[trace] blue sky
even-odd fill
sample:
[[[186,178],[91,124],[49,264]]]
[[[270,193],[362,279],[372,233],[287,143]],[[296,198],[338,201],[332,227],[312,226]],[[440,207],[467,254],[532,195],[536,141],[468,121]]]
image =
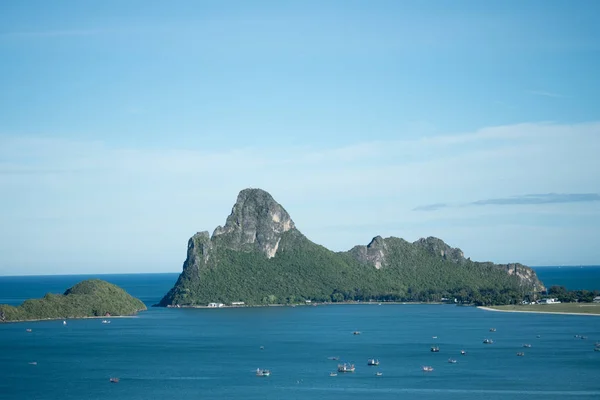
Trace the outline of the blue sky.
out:
[[[197,231],[211,230],[224,223],[239,190],[250,186],[266,189],[289,211],[299,229],[315,242],[340,251],[368,242],[374,235],[397,236],[412,241],[424,236],[438,236],[473,259],[541,265],[564,264],[600,264],[600,139],[600,3],[593,1],[436,1],[127,1],[18,1],[0,3],[0,252],[0,274],[23,274],[180,271],[189,237]]]

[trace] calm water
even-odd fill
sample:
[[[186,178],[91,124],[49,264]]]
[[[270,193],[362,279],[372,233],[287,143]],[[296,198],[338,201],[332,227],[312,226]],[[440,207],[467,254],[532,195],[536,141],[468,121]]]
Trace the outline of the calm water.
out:
[[[600,352],[593,352],[593,343],[600,339],[600,317],[501,313],[448,305],[332,305],[312,307],[282,307],[231,309],[151,309],[135,318],[113,318],[111,324],[101,324],[101,320],[70,320],[65,327],[60,321],[0,324],[0,399],[161,399],[184,398],[243,399],[420,399],[530,399],[532,395],[552,399],[600,399]],[[39,297],[46,292],[60,292],[85,277],[0,277],[0,297],[2,302],[19,302],[23,297]],[[174,284],[177,274],[115,275],[101,277],[123,287],[149,304],[155,303]],[[338,363],[328,356],[339,356],[342,360],[357,363],[355,374],[328,376]],[[258,367],[272,369],[271,378],[257,378],[253,372]],[[367,367],[366,362],[371,356],[381,359],[380,367]],[[431,365],[436,370],[425,374],[420,371],[421,365]],[[486,336],[495,339],[494,345],[481,344]],[[434,344],[440,346],[440,353],[431,353],[428,348]],[[107,382],[112,375],[122,379],[117,385]],[[574,339],[575,334],[588,336],[588,340]],[[448,357],[457,358],[458,364],[448,364]],[[525,351],[525,357],[516,357],[517,351]],[[523,349],[523,343],[531,343],[533,348]],[[459,355],[462,348],[469,353],[465,356]],[[380,377],[374,376],[377,369],[384,374]],[[362,335],[352,335],[353,330],[360,330]],[[488,332],[490,327],[498,328],[495,333]]]
[[[560,285],[564,286],[569,290],[580,290],[584,289],[589,290],[600,290],[600,266],[594,266],[576,267],[570,266],[568,267],[534,267],[538,277],[542,280],[546,287],[550,288],[553,285]]]

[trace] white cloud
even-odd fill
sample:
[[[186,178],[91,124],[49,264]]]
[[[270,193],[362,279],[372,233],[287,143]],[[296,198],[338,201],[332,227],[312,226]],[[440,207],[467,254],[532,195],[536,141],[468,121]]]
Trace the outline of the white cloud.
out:
[[[499,215],[519,209],[510,205],[440,209],[434,213],[411,212],[417,206],[440,203],[452,204],[538,193],[597,193],[600,180],[600,123],[569,125],[541,123],[487,128],[471,133],[386,142],[378,141],[327,149],[306,147],[288,148],[243,148],[223,151],[176,149],[115,148],[99,142],[77,142],[55,139],[0,137],[0,217],[4,229],[0,234],[0,273],[39,270],[45,265],[62,265],[65,272],[179,270],[184,257],[186,240],[196,231],[213,229],[224,221],[240,189],[257,186],[268,191],[290,212],[296,223],[309,238],[330,248],[341,250],[366,241],[376,234],[400,236],[412,240],[440,232],[445,240],[456,246],[475,249],[481,246],[483,227],[460,228],[461,221],[485,215]],[[537,205],[533,213],[582,206],[570,204]],[[434,229],[436,222],[451,218],[457,225],[452,229]],[[524,246],[509,236],[504,238],[503,247]],[[597,216],[598,210],[588,205],[585,212]],[[484,233],[506,231],[489,226]],[[537,255],[533,251],[526,257],[534,261]]]

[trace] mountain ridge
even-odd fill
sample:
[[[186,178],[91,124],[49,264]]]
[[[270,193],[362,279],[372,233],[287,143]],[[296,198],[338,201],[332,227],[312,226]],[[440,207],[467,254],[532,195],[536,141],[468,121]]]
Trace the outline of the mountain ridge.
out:
[[[163,297],[158,306],[197,305],[214,301],[228,302],[243,301],[250,304],[285,303],[307,300],[338,301],[358,299],[379,299],[430,300],[450,295],[460,297],[462,301],[489,303],[514,301],[544,288],[532,269],[518,263],[508,264],[478,263],[464,257],[462,250],[450,246],[440,239],[433,237],[423,238],[411,243],[401,238],[376,236],[366,245],[358,245],[347,251],[334,252],[309,240],[297,228],[287,211],[264,190],[250,188],[240,191],[224,226],[217,226],[211,235],[206,231],[198,232],[189,239],[186,259],[176,285]]]

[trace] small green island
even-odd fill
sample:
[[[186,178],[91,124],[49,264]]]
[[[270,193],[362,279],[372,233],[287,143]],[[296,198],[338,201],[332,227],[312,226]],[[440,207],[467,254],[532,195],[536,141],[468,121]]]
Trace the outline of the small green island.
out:
[[[110,316],[126,316],[133,315],[140,311],[146,310],[144,303],[138,299],[133,297],[120,287],[105,281],[97,279],[81,281],[61,294],[46,294],[43,298],[27,300],[17,307],[4,304],[0,306],[0,322],[11,322],[41,320],[79,318],[88,318]]]

